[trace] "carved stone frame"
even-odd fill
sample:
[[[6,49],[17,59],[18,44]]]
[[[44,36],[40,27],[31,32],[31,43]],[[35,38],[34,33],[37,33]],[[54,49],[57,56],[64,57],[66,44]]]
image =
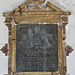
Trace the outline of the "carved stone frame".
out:
[[[30,10],[26,12],[20,12],[22,13],[18,12],[14,12],[17,10],[21,9],[20,7],[24,6],[22,5],[20,6],[18,7],[20,8],[15,9],[15,11],[13,10],[12,12],[8,13],[4,13],[2,14],[6,17],[6,21],[5,22],[9,29],[9,50],[10,48],[9,55],[9,63],[8,67],[9,67],[8,69],[9,75],[60,75],[58,74],[62,75],[66,75],[66,56],[64,48],[65,48],[65,44],[64,40],[66,39],[66,35],[64,34],[66,34],[65,29],[65,27],[68,22],[67,23],[68,19],[68,15],[70,15],[70,12],[65,12],[58,8],[53,5],[52,5],[53,9],[56,9],[56,11],[51,11],[47,10],[41,11],[43,10],[37,11],[37,9],[35,9],[35,11]],[[58,24],[58,59],[59,71],[57,72],[26,72],[16,73],[15,70],[15,61],[16,63],[15,58],[16,60],[15,56],[16,52],[15,54],[16,50],[16,25],[21,24],[38,24],[41,23],[45,23],[54,24]],[[48,3],[48,6],[51,5],[51,3],[50,5],[48,1],[47,5]]]

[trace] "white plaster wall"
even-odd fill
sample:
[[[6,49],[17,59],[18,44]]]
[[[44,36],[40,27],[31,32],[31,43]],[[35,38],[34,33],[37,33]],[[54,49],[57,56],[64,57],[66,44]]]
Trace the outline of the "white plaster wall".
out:
[[[6,43],[8,43],[8,28],[5,26],[4,21],[4,17],[2,15],[3,12],[6,11],[10,11],[15,8],[15,7],[19,5],[26,0],[0,0],[0,48],[2,48],[2,46]],[[75,1],[75,0],[49,0],[51,1],[55,1],[53,2],[57,1],[60,5],[66,6],[65,7],[72,12],[71,16],[69,17],[69,21],[67,22],[69,22],[67,26],[66,25],[67,31],[66,29],[67,33],[67,41],[66,39],[67,43],[67,44],[71,45],[75,51]],[[70,53],[70,55],[71,56],[67,57],[67,74],[74,75],[75,75],[75,52],[74,50],[71,55]],[[8,57],[6,57],[0,50],[0,75],[7,74],[8,72]]]

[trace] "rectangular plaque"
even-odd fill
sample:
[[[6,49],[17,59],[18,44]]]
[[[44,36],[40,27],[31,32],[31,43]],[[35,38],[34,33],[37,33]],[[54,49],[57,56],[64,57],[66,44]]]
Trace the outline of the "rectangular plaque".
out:
[[[56,24],[27,24],[23,25],[17,25],[16,28],[16,72],[54,72],[58,71],[58,25]]]

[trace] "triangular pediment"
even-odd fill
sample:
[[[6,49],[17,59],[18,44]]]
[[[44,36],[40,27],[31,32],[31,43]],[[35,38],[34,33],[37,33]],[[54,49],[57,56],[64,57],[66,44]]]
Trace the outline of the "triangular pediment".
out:
[[[12,9],[11,13],[19,12],[22,13],[20,12],[31,11],[63,11],[63,10],[57,7],[51,3],[49,2],[46,3],[46,5],[44,5],[45,0],[28,0],[26,1],[22,4],[13,10]]]
[[[57,7],[51,3],[49,2],[47,2],[47,6],[48,8],[53,10],[56,11],[63,11],[63,10]]]

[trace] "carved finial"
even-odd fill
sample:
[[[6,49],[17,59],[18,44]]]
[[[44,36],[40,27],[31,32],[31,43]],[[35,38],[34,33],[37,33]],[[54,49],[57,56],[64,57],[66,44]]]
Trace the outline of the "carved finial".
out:
[[[33,2],[44,3],[46,1],[44,0],[26,0],[31,3]]]

